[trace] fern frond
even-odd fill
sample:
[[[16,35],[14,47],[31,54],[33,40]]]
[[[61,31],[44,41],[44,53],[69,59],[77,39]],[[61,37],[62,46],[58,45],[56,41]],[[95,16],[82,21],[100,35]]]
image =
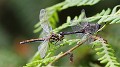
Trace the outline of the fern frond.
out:
[[[58,11],[61,11],[70,7],[77,6],[89,5],[93,5],[99,2],[101,0],[66,0],[62,2],[47,8],[46,9],[48,14],[49,20],[51,24],[52,27],[55,28],[57,27],[55,27],[57,23],[59,20],[58,15]],[[36,33],[40,31],[41,30],[40,23],[39,21],[35,26],[36,30],[35,28],[34,33]]]
[[[99,2],[101,0],[65,0],[64,5],[63,4],[62,9],[67,9],[65,8],[76,6],[89,5],[93,5]]]
[[[111,10],[109,7],[106,11],[104,10],[102,10],[99,14],[98,12],[95,16],[89,17],[86,19],[90,22],[94,22],[99,21],[96,23],[100,24],[103,23],[107,23],[111,24],[116,23],[120,23],[120,8],[118,11],[117,8],[120,7],[120,5],[119,5],[115,7],[114,7],[112,11]],[[53,30],[54,32],[58,32],[65,28],[67,28],[67,27],[76,25],[76,24],[81,22],[82,18],[82,17],[85,15],[81,13],[77,18],[77,16],[72,20],[71,19],[70,15],[69,17],[68,15],[67,19],[66,23],[65,23],[59,27]],[[106,27],[106,25],[104,25],[99,31]],[[74,23],[70,24],[71,20]]]
[[[99,38],[91,44],[95,45],[95,49],[97,53],[96,54],[101,58],[97,59],[101,62],[99,63],[104,63],[107,65],[104,67],[119,67],[120,65],[120,63],[118,63],[115,56],[114,55],[114,51],[108,43],[106,43],[106,41],[102,38],[99,37]]]
[[[55,59],[55,56],[51,57],[39,60],[33,61],[27,64],[25,64],[27,65],[22,67],[41,67],[42,65],[46,65]]]
[[[82,13],[78,16],[80,17],[75,16],[73,20],[70,18],[72,17],[68,16],[67,19],[66,23],[65,23],[59,27],[54,29],[53,32],[57,33],[57,32],[61,31],[61,30],[66,28],[72,26],[76,25],[82,21],[82,17],[85,15]],[[71,22],[72,20],[72,23]]]
[[[61,31],[61,30],[70,26],[72,26],[76,25],[76,24],[81,22],[83,14],[79,14],[81,15],[75,17],[73,20],[68,16],[66,23],[65,23],[61,26],[57,28],[56,27],[57,22],[59,21],[58,12],[68,8],[70,7],[77,6],[92,5],[96,4],[97,3],[101,1],[99,0],[64,0],[66,1],[57,4],[50,7],[46,8],[48,15],[50,23],[53,28],[56,28],[52,31],[55,33],[57,33]],[[96,46],[98,46],[94,49],[97,51],[97,55],[102,56],[97,60],[100,60],[101,63],[107,63],[106,66],[107,67],[116,67],[120,65],[117,61],[115,55],[114,57],[114,52],[112,48],[111,48],[109,44],[107,44],[104,40],[100,38],[101,39],[99,39],[92,43]],[[118,11],[117,9],[120,5],[119,5],[115,7],[114,7],[112,11],[109,7],[107,10],[101,10],[103,11],[99,13],[94,16],[90,17],[87,18],[89,22],[98,21],[97,23],[99,23],[99,24],[107,22],[107,24],[109,24],[120,23],[120,8]],[[59,55],[51,57],[50,56],[52,52],[61,47],[67,45],[65,44],[71,45],[79,41],[76,38],[76,41],[72,40],[68,40],[64,39],[62,43],[58,46],[55,46],[51,48],[48,52],[48,53],[44,59],[41,59],[39,55],[39,52],[37,52],[33,58],[30,63],[29,63],[24,67],[33,67],[31,66],[36,67],[34,66],[39,67],[43,65],[46,65],[52,61],[58,56],[59,56]],[[40,26],[40,22],[38,22],[35,26],[36,30],[35,28],[34,33],[40,32],[41,28]],[[70,24],[71,21],[73,21],[73,24]],[[103,29],[105,26],[102,28]]]
[[[27,64],[25,64],[27,65],[23,67],[26,67],[39,66],[40,67],[42,65],[46,65],[50,62],[54,60],[58,55],[59,57],[59,53],[57,56],[50,57],[51,54],[57,49],[63,46],[68,45],[72,45],[80,41],[80,39],[73,39],[71,40],[63,39],[63,41],[60,45],[52,47],[50,50],[49,49],[47,53],[48,53],[44,59],[42,59],[41,60],[40,55],[38,51],[34,56],[31,61],[33,61]]]
[[[106,22],[108,22],[110,24],[116,23],[120,23],[120,8],[118,11],[117,8],[120,7],[120,5],[119,5],[115,7],[114,7],[112,11],[111,10],[109,7],[106,11],[104,10],[101,11],[103,12],[96,14],[96,15],[89,18],[88,17],[89,22],[98,21],[97,23],[100,24]]]
[[[73,45],[80,41],[80,39],[70,39],[72,40],[63,39],[62,43],[56,46],[53,46],[49,49],[45,58],[49,58],[51,54],[53,54],[55,50],[59,49],[60,48],[67,45]]]

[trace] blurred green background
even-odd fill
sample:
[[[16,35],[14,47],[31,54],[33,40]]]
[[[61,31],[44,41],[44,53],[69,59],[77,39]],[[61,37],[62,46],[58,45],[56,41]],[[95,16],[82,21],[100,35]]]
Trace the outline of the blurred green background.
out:
[[[39,43],[33,43],[29,45],[28,44],[22,45],[19,44],[20,41],[33,38],[38,38],[39,34],[40,33],[34,33],[33,34],[34,26],[38,21],[39,23],[39,17],[38,19],[40,9],[49,7],[60,2],[61,2],[65,0],[0,0],[0,67],[16,67],[25,65],[35,53],[37,51],[37,47]],[[59,16],[60,20],[58,26],[59,26],[66,21],[66,18],[68,15],[72,17],[72,18],[77,15],[79,15],[81,11],[81,9],[85,9],[86,11],[87,17],[91,16],[97,13],[102,11],[102,9],[112,8],[120,4],[120,0],[103,0],[101,1],[95,5],[91,6],[73,7],[67,9],[62,11],[63,12],[59,12]],[[98,61],[96,60],[94,60],[92,55],[90,52],[94,49],[92,49],[87,46],[83,46],[76,50],[75,51],[75,62],[71,64],[68,60],[69,60],[67,57],[63,58],[56,63],[56,65],[69,65],[76,66],[82,64],[80,65],[85,66],[88,65],[83,63],[85,63],[90,61],[91,63],[89,64],[93,65],[91,64]],[[120,29],[119,31],[120,24],[113,24],[115,25],[110,25],[108,26],[99,34],[100,36],[105,38],[112,46],[115,51],[115,54],[118,59],[119,63],[120,61]],[[62,50],[66,49],[66,46],[65,48],[61,48]],[[64,61],[62,60],[64,59]]]

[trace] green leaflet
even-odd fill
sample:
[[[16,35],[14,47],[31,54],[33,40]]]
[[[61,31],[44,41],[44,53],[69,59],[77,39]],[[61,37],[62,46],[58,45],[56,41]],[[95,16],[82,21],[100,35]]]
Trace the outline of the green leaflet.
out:
[[[62,2],[47,8],[46,8],[48,15],[50,23],[53,28],[56,28],[57,22],[59,22],[58,12],[68,8],[70,7],[77,6],[89,5],[93,5],[99,2],[101,0],[66,0]],[[34,33],[40,32],[41,28],[40,30],[40,22],[36,23],[37,24],[33,27],[37,28],[34,30]]]
[[[119,67],[120,65],[120,63],[118,63],[115,56],[114,55],[114,51],[110,45],[106,43],[105,42],[101,37],[100,39],[99,39],[92,43],[94,46],[95,44],[95,49],[97,53],[96,54],[100,56],[98,60],[101,62],[99,63],[106,63],[106,66],[104,67]]]

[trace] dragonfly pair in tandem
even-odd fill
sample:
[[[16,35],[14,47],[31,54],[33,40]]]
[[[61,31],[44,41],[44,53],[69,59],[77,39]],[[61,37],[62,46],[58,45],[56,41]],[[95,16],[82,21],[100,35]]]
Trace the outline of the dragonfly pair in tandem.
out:
[[[84,13],[83,19],[85,19],[85,21],[83,23],[79,24],[79,23],[75,26],[74,26],[71,28],[76,31],[71,32],[61,32],[58,34],[56,34],[52,32],[52,28],[49,23],[47,13],[45,9],[41,9],[40,12],[39,18],[40,20],[40,24],[43,30],[42,34],[43,32],[45,36],[44,38],[33,39],[27,40],[20,42],[20,44],[31,43],[29,42],[43,41],[38,47],[38,50],[40,54],[41,58],[45,58],[44,57],[47,51],[48,47],[48,42],[54,42],[61,41],[63,39],[64,35],[74,34],[78,33],[82,33],[86,35],[87,33],[87,37],[90,33],[90,35],[97,31],[100,27],[100,25],[96,23],[95,25],[95,23],[91,24],[93,23],[88,23],[86,19],[85,12],[86,11],[82,10],[81,13]],[[72,22],[72,20],[70,24],[74,23]],[[77,30],[76,28],[77,26]]]

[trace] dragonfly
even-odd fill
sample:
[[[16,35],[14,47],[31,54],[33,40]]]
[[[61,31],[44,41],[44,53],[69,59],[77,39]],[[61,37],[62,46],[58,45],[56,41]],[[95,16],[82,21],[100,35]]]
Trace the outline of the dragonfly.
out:
[[[81,14],[83,14],[82,18],[80,19],[82,19],[81,23],[79,22],[77,23],[76,21],[77,24],[76,25],[71,27],[72,29],[73,30],[77,32],[81,32],[83,33],[78,33],[77,36],[80,37],[82,36],[81,40],[82,39],[83,40],[87,38],[89,38],[98,31],[101,27],[101,25],[97,23],[88,23],[87,17],[86,16],[85,11],[86,10],[82,9]],[[73,21],[75,20],[73,20],[70,22],[71,26],[74,22]],[[88,41],[92,41],[92,39],[88,39]]]
[[[89,34],[87,33],[91,34],[100,28],[100,25],[98,24],[91,24],[87,22],[87,20],[83,23],[82,24],[78,24],[75,26],[79,28],[75,29],[77,28],[73,27],[71,28],[76,31],[71,32],[61,32],[58,34],[53,33],[52,31],[52,27],[49,23],[47,13],[45,9],[41,9],[40,12],[39,18],[40,22],[40,24],[43,30],[42,33],[44,36],[45,34],[44,38],[40,38],[27,40],[20,42],[20,44],[31,43],[29,42],[43,41],[38,47],[38,50],[40,54],[41,58],[45,58],[44,57],[46,53],[48,48],[48,43],[51,42],[57,41],[55,42],[61,41],[64,37],[64,35],[74,34],[78,33]],[[82,9],[81,13],[84,12],[85,13],[84,9],[83,11]],[[86,16],[84,16],[83,19],[86,19]],[[71,23],[72,25],[72,20]]]
[[[40,54],[41,58],[45,58],[44,57],[46,53],[48,48],[48,43],[51,42],[57,41],[55,42],[61,41],[64,37],[64,35],[66,35],[78,33],[83,33],[83,31],[67,32],[61,32],[58,34],[53,33],[52,30],[52,26],[49,24],[48,17],[47,13],[45,9],[41,9],[40,12],[39,16],[40,24],[41,28],[42,26],[43,32],[42,30],[43,38],[32,39],[28,40],[22,41],[19,43],[22,44],[29,43],[39,41],[44,41],[38,46],[38,50]]]
[[[83,14],[82,18],[80,19],[82,19],[81,24],[78,20],[78,22],[75,21],[74,23],[74,19],[72,20],[71,20],[70,24],[73,31],[74,32],[60,32],[60,35],[66,35],[73,34],[77,34],[78,37],[81,37],[82,35],[82,40],[83,40],[88,37],[89,37],[95,33],[95,32],[99,32],[98,31],[101,27],[101,25],[97,23],[88,23],[87,17],[86,16],[85,11],[86,10],[82,9],[81,14]],[[75,26],[71,26],[75,23],[77,24]]]
[[[52,31],[52,27],[49,23],[47,13],[45,9],[41,9],[40,11],[39,18],[40,22],[40,26],[41,26],[43,30],[42,33],[44,36],[44,38],[40,38],[27,40],[20,42],[20,44],[31,43],[29,42],[43,41],[38,47],[38,50],[40,54],[41,58],[44,58],[48,48],[48,43],[50,42],[59,41],[63,39],[63,36],[58,34],[53,33]]]

